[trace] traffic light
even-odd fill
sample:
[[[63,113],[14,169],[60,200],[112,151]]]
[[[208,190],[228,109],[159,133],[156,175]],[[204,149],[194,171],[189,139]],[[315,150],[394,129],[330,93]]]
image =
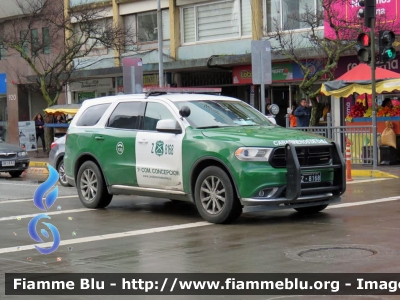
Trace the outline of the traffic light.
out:
[[[360,33],[357,40],[359,49],[357,53],[357,56],[360,61],[363,62],[369,63],[371,59],[371,51],[370,46],[371,48],[371,42],[370,35],[367,33]]]
[[[359,11],[358,15],[362,18],[364,18],[364,25],[369,28],[371,28],[371,24],[372,18],[375,18],[376,14],[376,0],[360,0],[359,2],[359,6],[365,8],[361,8]]]
[[[380,61],[382,62],[386,62],[392,60],[396,57],[396,52],[392,44],[394,43],[395,39],[395,34],[391,31],[385,30],[379,32],[379,49]]]

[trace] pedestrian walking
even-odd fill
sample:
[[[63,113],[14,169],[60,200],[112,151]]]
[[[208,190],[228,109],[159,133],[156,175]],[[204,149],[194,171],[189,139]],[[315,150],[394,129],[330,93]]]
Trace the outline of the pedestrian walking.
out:
[[[300,104],[300,106],[295,110],[294,115],[296,116],[297,120],[297,127],[308,127],[310,122],[311,112],[311,111],[309,107],[307,107],[307,103],[306,99],[301,99]]]

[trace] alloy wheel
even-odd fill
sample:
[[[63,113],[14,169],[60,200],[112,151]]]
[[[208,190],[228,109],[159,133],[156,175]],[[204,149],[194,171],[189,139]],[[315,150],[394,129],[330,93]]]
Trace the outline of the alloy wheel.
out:
[[[214,215],[219,213],[223,210],[226,200],[225,187],[222,182],[218,177],[214,176],[210,176],[205,178],[201,185],[200,192],[200,198],[203,208],[210,214]]]

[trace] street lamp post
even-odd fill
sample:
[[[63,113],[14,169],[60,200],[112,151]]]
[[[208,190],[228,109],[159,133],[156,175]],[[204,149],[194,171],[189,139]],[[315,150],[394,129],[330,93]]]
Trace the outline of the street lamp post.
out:
[[[158,30],[157,28],[158,34],[158,43],[159,63],[159,86],[162,87],[164,86],[163,65],[163,43],[162,24],[162,14],[160,0],[157,0],[157,20]]]

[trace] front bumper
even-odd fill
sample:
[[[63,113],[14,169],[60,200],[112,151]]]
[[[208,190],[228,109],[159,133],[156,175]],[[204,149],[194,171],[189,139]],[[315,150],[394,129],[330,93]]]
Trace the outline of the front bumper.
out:
[[[30,161],[29,157],[28,159],[21,159],[15,160],[15,165],[13,166],[2,166],[2,162],[0,160],[0,172],[20,171],[24,171],[28,169],[29,167]]]
[[[336,143],[332,142],[330,148],[332,160],[331,164],[311,166],[300,166],[299,160],[297,156],[296,147],[290,143],[285,146],[286,164],[286,186],[277,187],[273,194],[278,197],[244,197],[240,199],[241,203],[247,211],[256,210],[260,208],[271,210],[304,207],[329,204],[341,201],[341,196],[345,191],[346,187],[345,164],[343,157],[340,153],[339,147]],[[329,183],[325,183],[325,185],[314,186],[310,184],[301,183],[301,173],[305,171],[321,171],[319,170],[332,172],[333,176]]]

